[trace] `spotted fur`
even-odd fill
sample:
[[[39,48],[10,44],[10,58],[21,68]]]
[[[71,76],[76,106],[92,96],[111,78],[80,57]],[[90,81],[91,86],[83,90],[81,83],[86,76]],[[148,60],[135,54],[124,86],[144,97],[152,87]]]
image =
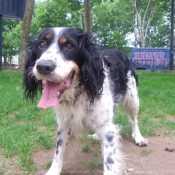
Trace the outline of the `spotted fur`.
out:
[[[48,28],[43,30],[36,40],[32,40],[29,44],[28,49],[28,56],[26,60],[24,75],[24,79],[25,97],[34,100],[38,90],[42,91],[42,79],[46,80],[50,82],[61,83],[65,81],[67,77],[71,74],[72,78],[70,86],[66,89],[62,90],[59,96],[59,105],[53,107],[55,112],[59,127],[58,128],[58,135],[55,154],[51,167],[47,173],[47,175],[60,175],[62,170],[63,158],[68,143],[79,134],[86,129],[91,129],[96,133],[90,137],[100,140],[102,149],[104,170],[104,175],[121,175],[124,169],[124,157],[121,148],[121,144],[120,127],[116,124],[113,123],[114,111],[119,103],[123,104],[132,126],[132,137],[137,145],[142,146],[146,146],[147,142],[142,136],[139,130],[137,118],[139,107],[139,100],[137,88],[138,83],[137,78],[130,64],[128,59],[124,53],[118,50],[106,50],[99,52],[96,47],[96,46],[91,40],[91,36],[80,29],[74,28]]]

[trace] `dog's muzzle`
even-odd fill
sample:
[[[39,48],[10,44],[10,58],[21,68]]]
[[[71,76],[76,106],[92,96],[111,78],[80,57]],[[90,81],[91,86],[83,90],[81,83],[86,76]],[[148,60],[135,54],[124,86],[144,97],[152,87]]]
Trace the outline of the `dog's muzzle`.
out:
[[[47,75],[54,71],[54,70],[56,66],[55,62],[51,60],[41,60],[37,62],[36,68],[39,73],[43,75]]]

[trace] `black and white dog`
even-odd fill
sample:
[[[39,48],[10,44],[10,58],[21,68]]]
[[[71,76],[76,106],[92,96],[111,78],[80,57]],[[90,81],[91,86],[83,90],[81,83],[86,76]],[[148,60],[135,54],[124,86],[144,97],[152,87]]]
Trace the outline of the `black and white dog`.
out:
[[[120,148],[120,127],[113,123],[114,112],[119,102],[123,104],[132,126],[132,137],[137,145],[142,146],[147,146],[147,141],[142,136],[139,130],[137,118],[139,107],[139,100],[137,88],[137,79],[135,73],[132,69],[128,59],[122,51],[114,50],[110,50],[98,51],[95,44],[91,40],[91,36],[80,29],[74,28],[46,28],[41,33],[36,40],[32,40],[29,45],[28,52],[28,56],[25,63],[24,80],[25,94],[27,98],[34,99],[38,89],[42,91],[42,96],[37,106],[46,109],[53,106],[58,122],[58,136],[55,154],[51,167],[46,175],[60,175],[62,169],[63,159],[67,144],[81,132],[88,128],[92,129],[95,133],[92,137],[100,140],[103,155],[104,175],[120,175],[124,168],[123,164],[124,160],[122,152]]]

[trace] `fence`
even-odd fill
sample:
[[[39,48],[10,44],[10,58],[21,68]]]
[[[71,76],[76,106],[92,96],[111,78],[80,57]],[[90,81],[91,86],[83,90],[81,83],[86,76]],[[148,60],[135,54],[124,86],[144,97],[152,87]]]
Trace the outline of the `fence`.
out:
[[[130,60],[132,64],[135,69],[152,70],[169,70],[170,58],[170,49],[168,48],[134,48],[131,53]],[[174,60],[173,61],[174,63]]]
[[[19,65],[19,55],[14,55],[16,56],[12,56],[12,58],[6,58],[2,57],[2,70],[17,69],[18,69]]]

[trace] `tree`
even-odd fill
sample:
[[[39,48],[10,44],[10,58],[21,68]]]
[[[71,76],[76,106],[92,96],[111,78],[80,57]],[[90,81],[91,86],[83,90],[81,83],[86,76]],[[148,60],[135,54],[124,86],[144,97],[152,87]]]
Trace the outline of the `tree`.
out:
[[[91,17],[90,13],[91,9],[90,11],[90,0],[84,0],[84,17],[85,31],[90,33],[92,31],[91,26],[91,18],[90,15]]]
[[[154,17],[154,18],[151,24],[148,28],[148,36],[146,39],[146,43],[147,47],[169,47],[170,41],[170,2],[169,0],[165,0],[160,3],[158,7],[156,7],[156,11]]]
[[[156,0],[143,0],[145,1],[135,0],[131,1],[125,0],[121,1],[121,0],[120,1],[118,9],[120,18],[129,23],[132,29],[132,33],[134,33],[135,39],[134,47],[143,47],[147,46],[148,41],[149,43],[153,42],[149,40],[151,40],[150,34],[154,31],[155,33],[155,29],[157,30],[155,34],[157,35],[159,32],[158,28],[167,23],[161,19],[165,19],[167,14],[167,7],[169,3],[169,0],[162,1]]]
[[[25,60],[27,55],[27,51],[26,47],[29,40],[29,35],[30,31],[31,21],[34,9],[35,0],[26,0],[26,4],[24,16],[23,20],[22,31],[21,42],[20,53],[19,68],[22,72],[23,70],[23,68]]]
[[[130,55],[131,46],[127,43],[131,40],[126,37],[128,35],[135,36],[135,41],[133,45],[139,47],[144,46],[141,42],[141,38],[145,39],[143,42],[145,47],[169,47],[169,39],[170,35],[169,28],[169,16],[170,0],[159,1],[161,0],[134,0],[130,1],[126,0],[92,0],[90,6],[91,4],[91,25],[93,33],[93,39],[95,39],[96,43],[105,48],[114,48],[122,50]],[[34,13],[32,19],[31,28],[30,33],[30,37],[36,37],[41,28],[50,27],[59,27],[63,26],[68,27],[77,27],[85,29],[84,12],[84,0],[46,0],[44,1],[36,1]],[[18,21],[3,20],[3,56],[6,58],[11,58],[12,55],[9,54],[16,54],[20,49],[19,39],[21,35],[21,29],[22,24]],[[28,41],[29,32],[28,34],[22,34],[22,36],[26,39],[24,44],[21,44],[21,50],[24,50]],[[26,25],[27,23],[23,21],[23,28],[26,27],[29,31],[30,27]],[[21,55],[21,61],[27,57]],[[20,63],[23,69],[24,62]],[[148,17],[152,12],[152,18]],[[133,2],[136,2],[135,7]],[[143,37],[140,37],[142,32]],[[140,25],[138,20],[138,19],[140,20]],[[11,51],[16,52],[14,53],[10,52]],[[32,3],[33,0],[32,1],[28,0]]]
[[[54,1],[52,2],[54,3],[57,10],[57,13],[61,13],[62,9],[64,9],[64,11],[66,14],[66,16],[64,20],[66,23],[63,25],[65,26],[78,27],[84,29],[84,14],[83,1],[81,0],[59,0],[59,3],[58,0],[50,0],[52,1],[50,2]]]
[[[38,30],[48,27],[55,27],[66,26],[66,16],[67,18],[66,8],[58,9],[58,8],[53,1],[46,1],[42,2],[37,2],[35,8],[35,10],[32,22],[32,34],[34,34],[38,33]]]
[[[146,5],[145,10],[141,9],[139,8],[141,7],[138,7],[140,2],[137,2],[137,0],[133,0],[133,5],[135,12],[135,19],[136,17],[134,27],[135,30],[134,31],[136,32],[136,27],[138,26],[140,32],[139,33],[139,38],[141,47],[145,47],[145,44],[148,33],[148,27],[149,27],[151,22],[153,19],[155,13],[155,9],[154,5],[153,0],[148,0],[147,4]],[[136,33],[134,34],[136,35]]]
[[[18,25],[19,21],[13,20],[3,19],[2,32],[3,30],[2,36],[3,42],[2,47],[4,62],[4,66],[6,69],[7,62],[11,62],[12,56],[13,56],[19,52],[18,48],[19,48],[18,44],[19,44],[18,36],[20,35],[20,31],[18,29],[18,32],[15,32],[13,29]]]
[[[100,3],[96,3],[92,8],[92,27],[93,33],[97,43],[103,48],[109,48],[107,49],[114,48],[119,49],[124,51],[127,52],[127,46],[126,48],[127,42],[126,37],[126,33],[128,33],[130,29],[129,28],[129,24],[123,22],[123,19],[119,18],[119,14],[117,10],[118,8],[118,0],[110,1],[112,2],[105,0],[107,1],[103,1]]]

